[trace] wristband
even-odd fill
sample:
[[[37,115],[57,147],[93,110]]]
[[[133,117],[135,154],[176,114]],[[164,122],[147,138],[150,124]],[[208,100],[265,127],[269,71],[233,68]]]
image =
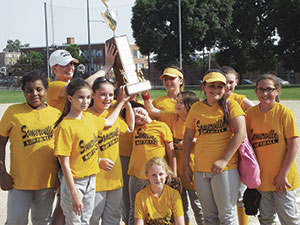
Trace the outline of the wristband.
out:
[[[144,93],[146,94],[142,94],[143,101],[144,100],[149,100],[150,99],[150,95],[149,92]]]

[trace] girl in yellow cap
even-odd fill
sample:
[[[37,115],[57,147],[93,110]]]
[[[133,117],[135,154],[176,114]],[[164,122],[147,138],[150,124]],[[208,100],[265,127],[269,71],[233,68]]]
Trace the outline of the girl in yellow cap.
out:
[[[175,108],[176,102],[177,97],[180,92],[184,82],[183,75],[183,71],[179,68],[175,66],[172,66],[165,69],[160,77],[160,80],[163,80],[163,85],[166,91],[167,91],[167,95],[161,96],[154,99],[152,103],[153,104],[155,108],[162,110],[162,111],[175,112]]]
[[[190,153],[193,145],[193,139],[197,138],[194,149],[195,158],[194,177],[195,186],[200,202],[202,206],[206,225],[219,224],[237,224],[236,211],[236,207],[240,180],[238,170],[238,155],[237,150],[246,136],[246,131],[244,113],[240,106],[236,101],[230,100],[226,102],[225,90],[226,88],[226,79],[223,73],[219,70],[212,70],[207,72],[203,79],[202,88],[207,99],[193,104],[186,119],[186,129],[184,137],[184,175],[188,181],[192,179],[192,171],[189,164]],[[224,109],[228,103],[230,117],[234,128],[234,133],[231,129],[228,122],[228,116]]]

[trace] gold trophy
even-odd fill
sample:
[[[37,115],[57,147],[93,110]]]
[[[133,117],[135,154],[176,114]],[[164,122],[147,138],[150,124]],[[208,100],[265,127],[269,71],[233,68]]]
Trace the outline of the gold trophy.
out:
[[[144,79],[144,77],[141,71],[137,71],[133,58],[128,39],[126,35],[122,35],[116,36],[115,32],[117,25],[117,19],[116,21],[117,12],[108,8],[109,0],[101,0],[106,7],[106,11],[102,14],[104,21],[107,25],[113,32],[113,38],[106,41],[106,44],[113,43],[116,47],[118,51],[113,68],[118,86],[125,85],[127,94],[130,95],[142,92],[151,89],[150,81]]]

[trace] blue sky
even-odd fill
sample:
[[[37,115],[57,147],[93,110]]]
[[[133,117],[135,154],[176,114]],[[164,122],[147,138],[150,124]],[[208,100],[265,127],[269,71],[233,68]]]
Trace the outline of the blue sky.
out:
[[[5,47],[8,39],[19,39],[22,44],[29,43],[31,47],[40,46],[45,46],[46,42],[45,35],[44,2],[47,2],[48,34],[48,42],[50,46],[53,43],[58,45],[66,42],[66,37],[74,37],[77,44],[82,44],[87,43],[88,38],[87,29],[87,0],[52,0],[53,10],[53,15],[54,33],[52,30],[50,4],[50,0],[40,1],[42,0],[9,0],[1,2],[0,13],[0,53]],[[134,42],[130,23],[131,17],[131,9],[135,0],[110,0],[108,8],[117,10],[118,14],[118,25],[116,31],[117,34],[126,34],[130,42]],[[103,22],[90,22],[91,38],[91,43],[96,43],[103,42],[113,36],[112,32]],[[90,20],[102,20],[101,13],[107,10],[101,0],[89,0],[90,16]]]

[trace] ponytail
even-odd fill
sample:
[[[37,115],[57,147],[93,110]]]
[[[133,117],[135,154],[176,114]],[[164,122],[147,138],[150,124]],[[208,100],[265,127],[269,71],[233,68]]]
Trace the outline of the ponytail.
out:
[[[222,96],[222,97],[218,102],[219,105],[222,109],[224,113],[224,125],[228,126],[226,125],[228,125],[229,118],[228,120],[228,115],[226,111],[226,106],[227,102],[226,102],[227,100],[225,95]]]
[[[54,126],[54,128],[56,128],[64,118],[70,111],[71,108],[71,104],[67,98],[66,101],[63,111],[61,115],[55,123]]]

